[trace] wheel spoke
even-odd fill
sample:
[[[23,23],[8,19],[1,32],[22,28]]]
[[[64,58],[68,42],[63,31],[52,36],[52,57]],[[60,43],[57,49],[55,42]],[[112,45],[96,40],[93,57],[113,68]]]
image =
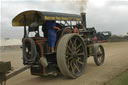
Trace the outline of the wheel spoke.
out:
[[[71,58],[73,57],[68,57],[67,59],[68,61],[73,59]]]
[[[75,38],[74,42],[74,46],[76,49],[76,44],[77,38]]]
[[[79,58],[75,60],[77,61],[75,62],[79,62],[78,63],[83,65],[85,63],[79,60],[81,59]]]
[[[98,62],[100,62],[100,58],[101,57],[97,56]]]
[[[75,69],[74,71],[72,60],[70,63],[70,65],[73,75],[75,73]]]
[[[70,47],[68,45],[67,47],[70,52],[72,51]]]
[[[79,53],[80,49],[78,49],[77,48],[76,53]]]
[[[67,60],[67,65],[71,64],[70,63],[70,60],[72,60],[72,57],[69,57],[68,55]]]
[[[102,61],[103,54],[102,53],[98,53],[97,58],[99,63],[103,62]]]
[[[101,55],[102,51],[100,47],[99,46],[98,51]]]
[[[69,70],[70,68],[70,63],[68,59],[67,61],[67,66]]]
[[[79,66],[77,61],[75,60],[77,66]]]
[[[84,53],[79,53],[76,55],[81,56],[79,55],[84,55]]]
[[[101,63],[102,61],[103,54],[101,48],[99,47],[97,51],[98,51],[97,54],[98,62]]]
[[[76,43],[77,39],[78,38],[75,38],[74,43]]]
[[[82,61],[78,61],[78,63],[83,65],[84,63]]]
[[[102,61],[102,55],[100,58],[100,61]]]
[[[76,49],[76,50],[82,46],[82,44],[79,44]]]
[[[80,70],[78,66],[74,63],[73,63],[78,72],[80,72]]]
[[[73,48],[74,48],[72,40],[69,41],[72,47]]]
[[[103,57],[101,55],[100,59],[102,62]]]
[[[67,56],[71,56],[71,52],[70,54],[67,50],[66,54]]]

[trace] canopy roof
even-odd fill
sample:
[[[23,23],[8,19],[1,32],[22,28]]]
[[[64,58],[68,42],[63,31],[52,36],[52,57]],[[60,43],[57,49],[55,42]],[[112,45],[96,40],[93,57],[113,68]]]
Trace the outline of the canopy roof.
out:
[[[26,11],[19,14],[15,17],[14,18],[12,21],[12,26],[24,26],[24,21],[25,19],[26,23],[27,26],[31,24],[35,19],[34,16],[35,18],[35,14],[37,18],[38,16],[38,20],[37,20],[39,24],[39,25],[43,25],[41,24],[46,20],[56,20],[71,21],[81,21],[82,19],[80,15],[72,14],[63,13],[51,12],[40,11],[32,10],[28,10],[30,11]]]

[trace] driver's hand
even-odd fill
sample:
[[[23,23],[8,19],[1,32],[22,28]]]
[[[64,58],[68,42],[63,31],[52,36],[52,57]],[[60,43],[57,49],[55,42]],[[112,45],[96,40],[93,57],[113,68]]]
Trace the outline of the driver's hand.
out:
[[[62,30],[60,28],[57,30]]]
[[[60,27],[57,31],[57,32],[61,30]]]

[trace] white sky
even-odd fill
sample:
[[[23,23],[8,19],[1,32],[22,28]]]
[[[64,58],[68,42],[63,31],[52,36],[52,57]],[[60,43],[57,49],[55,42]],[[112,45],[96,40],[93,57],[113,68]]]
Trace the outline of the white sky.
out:
[[[80,0],[1,0],[0,6],[1,10],[0,21],[1,25],[0,32],[2,38],[8,38],[6,37],[13,38],[18,38],[23,36],[23,30],[22,28],[12,27],[11,24],[12,19],[19,13],[28,10],[32,10],[49,11],[62,12],[79,14],[80,12]],[[95,27],[97,31],[112,31],[113,34],[124,35],[128,32],[128,0],[88,0],[87,7],[84,11],[88,12],[87,13],[87,26],[90,27]]]

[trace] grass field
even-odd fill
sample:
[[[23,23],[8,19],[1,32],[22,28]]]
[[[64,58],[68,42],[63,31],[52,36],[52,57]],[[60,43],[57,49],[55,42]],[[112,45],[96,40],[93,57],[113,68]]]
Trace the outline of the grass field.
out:
[[[128,70],[124,72],[112,80],[105,85],[128,85]]]

